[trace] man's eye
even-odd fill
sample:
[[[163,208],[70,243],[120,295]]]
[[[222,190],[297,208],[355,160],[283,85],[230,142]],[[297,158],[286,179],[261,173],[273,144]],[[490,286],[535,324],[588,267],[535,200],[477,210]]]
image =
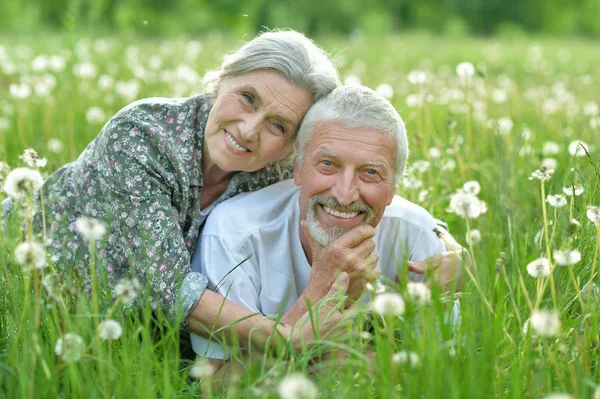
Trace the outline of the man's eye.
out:
[[[273,123],[273,126],[282,133],[285,133],[285,128],[282,124],[278,123]]]
[[[326,166],[331,166],[334,164],[329,160],[322,160],[321,163]]]
[[[373,169],[368,169],[367,172],[369,175],[376,175],[378,174],[377,170]]]

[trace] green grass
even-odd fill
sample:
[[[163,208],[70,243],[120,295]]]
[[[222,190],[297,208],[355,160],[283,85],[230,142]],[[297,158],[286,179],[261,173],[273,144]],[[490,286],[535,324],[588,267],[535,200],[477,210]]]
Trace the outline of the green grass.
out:
[[[405,317],[367,320],[362,311],[344,336],[297,353],[280,344],[226,384],[224,390],[203,391],[207,397],[277,397],[277,386],[284,376],[296,371],[306,374],[317,386],[321,397],[418,397],[437,398],[542,397],[553,392],[566,392],[578,398],[592,397],[599,382],[598,294],[580,299],[578,293],[598,268],[598,230],[585,216],[586,205],[600,205],[600,118],[583,114],[587,103],[599,100],[597,90],[600,79],[600,44],[592,42],[541,38],[508,42],[489,39],[452,40],[424,35],[406,35],[378,40],[365,38],[316,40],[337,57],[342,75],[355,75],[371,88],[387,82],[395,89],[392,101],[408,126],[411,151],[410,162],[429,160],[429,168],[412,176],[422,184],[417,188],[400,187],[398,192],[449,223],[452,233],[464,244],[467,229],[479,229],[483,240],[472,247],[476,283],[468,282],[461,297],[463,321],[455,330],[443,320],[448,301],[434,289],[432,303],[420,308],[408,301]],[[146,41],[129,38],[75,39],[51,35],[41,38],[2,38],[0,54],[0,158],[12,167],[22,166],[18,157],[30,146],[49,159],[42,173],[47,175],[77,157],[110,116],[133,99],[155,96],[183,96],[199,92],[202,72],[217,67],[223,52],[235,47],[235,40],[217,36],[199,39],[203,50],[194,57],[186,40]],[[93,304],[88,292],[64,291],[61,300],[52,299],[39,283],[48,270],[24,273],[14,262],[14,248],[24,240],[16,217],[0,240],[0,397],[189,397],[201,395],[201,384],[187,377],[186,364],[179,359],[179,332],[175,327],[153,335],[148,308],[140,312],[123,312],[120,303],[113,304],[112,317],[123,324],[123,337],[113,342],[100,340],[95,333]],[[563,187],[580,182],[586,191],[561,208],[551,208],[541,197],[540,181],[527,179],[542,164],[544,143],[550,140],[559,144],[556,173],[544,184],[545,194],[561,193]],[[567,248],[578,248],[583,259],[574,266],[556,268],[542,293],[539,283],[526,272],[526,264],[544,254]],[[477,180],[482,188],[479,197],[487,203],[488,212],[468,222],[447,211],[450,196],[468,180]],[[524,333],[522,327],[535,306],[558,311],[562,326],[559,335],[547,338]],[[55,355],[55,341],[68,331],[79,334],[87,344],[84,357],[68,365]],[[53,75],[57,83],[47,99],[34,95],[19,100],[10,96],[9,86],[18,82],[37,83]],[[462,61],[470,61],[483,73],[474,80],[464,100],[458,99],[465,89],[458,84],[455,68]],[[66,66],[63,71],[32,72],[32,59],[41,54],[65,56]],[[130,99],[114,87],[98,88],[98,80],[103,74],[123,83],[136,78],[140,90]],[[98,70],[90,80],[74,76],[72,67],[87,58]],[[421,358],[416,368],[393,363],[394,352],[413,351]],[[566,148],[576,139],[589,143],[590,157],[572,157]],[[348,356],[343,362],[312,360],[331,348],[341,348]],[[420,88],[409,83],[406,75],[417,68],[428,72],[428,79]],[[408,95],[421,93],[427,100],[423,107],[412,108],[405,102]],[[96,105],[106,114],[103,120],[87,122],[85,113]],[[507,135],[498,134],[498,118],[510,117],[514,125]],[[503,87],[508,101],[494,103],[492,92]],[[99,319],[104,319],[113,302],[101,302]],[[535,237],[546,224],[549,239],[538,243]],[[63,152],[52,152],[49,140],[60,139]],[[573,217],[582,224],[573,234],[568,225]],[[361,334],[360,324],[368,324],[372,337]],[[430,157],[432,146],[441,150],[441,158]],[[526,127],[533,133],[529,139],[521,135]],[[184,63],[199,76],[179,68]],[[377,354],[369,360],[365,355],[369,349]],[[456,169],[447,169],[448,161],[456,162]],[[473,113],[485,107],[486,115]]]

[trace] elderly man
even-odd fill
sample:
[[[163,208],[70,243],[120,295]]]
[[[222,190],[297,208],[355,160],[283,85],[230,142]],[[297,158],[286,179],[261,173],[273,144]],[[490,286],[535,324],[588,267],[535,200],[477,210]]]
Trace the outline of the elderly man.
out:
[[[253,193],[240,195],[222,204],[213,211],[205,226],[191,266],[209,278],[209,287],[250,310],[267,315],[275,315],[281,312],[300,314],[306,310],[306,298],[314,298],[325,292],[341,269],[350,273],[349,298],[358,299],[363,292],[366,282],[380,274],[383,283],[398,279],[398,270],[405,261],[419,261],[444,253],[444,242],[435,234],[436,223],[432,216],[420,207],[395,195],[397,184],[404,172],[408,153],[406,132],[401,118],[390,103],[372,90],[359,86],[345,86],[337,89],[310,108],[298,133],[294,180],[285,181]],[[205,338],[193,335],[192,340],[195,353],[215,359],[225,359],[227,355],[220,345]]]

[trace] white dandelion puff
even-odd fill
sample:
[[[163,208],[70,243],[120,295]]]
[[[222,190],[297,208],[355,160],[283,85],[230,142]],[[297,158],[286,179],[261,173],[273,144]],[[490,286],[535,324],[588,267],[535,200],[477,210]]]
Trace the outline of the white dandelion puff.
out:
[[[563,207],[567,205],[567,200],[564,194],[557,194],[555,195],[548,195],[546,200],[551,206],[556,207]]]
[[[47,163],[46,158],[40,158],[36,151],[30,148],[25,149],[23,155],[19,156],[20,160],[21,158],[27,167],[34,168],[38,168],[45,167]]]
[[[586,154],[586,150],[589,154],[589,147],[585,142],[581,141],[574,141],[569,144],[568,150],[571,156],[575,156],[579,157],[587,155]]]
[[[469,234],[467,234],[466,238],[467,242],[473,245],[480,243],[482,238],[480,230],[476,229],[472,229]]]
[[[556,336],[559,332],[561,324],[558,314],[556,312],[543,310],[537,310],[532,313],[530,320],[530,326],[535,332],[541,336],[551,337],[552,336]]]
[[[378,86],[377,85],[376,92],[378,93],[385,98],[389,100],[393,97],[394,93],[392,86],[386,83],[383,83]]]
[[[556,159],[554,158],[548,157],[550,158],[544,158],[541,163],[541,166],[547,170],[556,170],[558,166],[558,163]]]
[[[563,266],[567,266],[575,264],[581,261],[581,253],[577,250],[555,250],[553,253],[553,258],[557,264]]]
[[[78,231],[89,241],[95,241],[99,240],[104,236],[106,232],[106,228],[103,222],[100,221],[93,218],[82,216],[84,217],[78,217],[75,222],[75,225]]]
[[[551,393],[544,396],[543,397],[542,399],[576,399],[571,394],[567,393],[553,392],[555,393]]]
[[[472,194],[464,192],[457,192],[451,196],[448,211],[454,213],[463,218],[468,218],[470,219],[479,217],[487,208],[484,202]]]
[[[464,79],[467,79],[472,78],[475,72],[475,69],[472,63],[468,62],[463,62],[459,64],[458,64],[456,68],[456,72],[458,76]]]
[[[213,375],[216,369],[209,363],[208,358],[200,357],[196,359],[193,365],[189,370],[189,377],[196,379],[201,379]]]
[[[48,140],[47,147],[50,152],[57,154],[62,152],[64,147],[62,141],[56,138],[52,138]]]
[[[278,387],[278,392],[281,399],[315,399],[318,395],[318,390],[315,384],[308,378],[301,374],[297,373],[285,377],[280,383]]]
[[[580,184],[577,184],[570,187],[563,187],[563,192],[568,196],[577,196],[581,195],[584,191],[584,187]]]
[[[543,278],[549,276],[550,272],[550,264],[547,258],[541,257],[536,259],[529,263],[526,267],[527,271],[532,277],[537,278]]]
[[[415,303],[419,305],[423,305],[431,301],[431,292],[425,283],[419,282],[407,282],[407,295],[410,300]]]
[[[122,333],[122,326],[116,321],[111,319],[107,319],[103,321],[98,325],[98,334],[101,339],[106,340],[117,340],[121,337]]]
[[[67,333],[63,337],[58,339],[55,345],[55,352],[57,356],[67,363],[73,363],[78,361],[82,358],[85,347],[85,344],[82,338],[78,335],[74,333]]]
[[[31,88],[28,84],[24,83],[20,84],[10,84],[9,89],[10,95],[15,98],[18,99],[24,99],[30,97],[30,96],[32,92]]]
[[[96,106],[92,106],[94,107],[89,108],[86,113],[86,120],[91,124],[100,124],[105,122],[106,120],[106,116],[104,112],[101,107]]]
[[[481,189],[480,185],[477,181],[473,180],[471,181],[467,181],[463,186],[463,190],[468,193],[475,195],[478,195]]]
[[[383,316],[388,315],[401,316],[405,311],[405,303],[403,299],[399,294],[395,293],[382,293],[375,297],[371,304],[371,308],[375,313]]]
[[[34,269],[42,269],[47,267],[47,263],[45,250],[41,243],[34,242],[24,242],[17,246],[14,254],[16,262],[20,264],[26,271]]]
[[[15,199],[21,199],[35,192],[40,189],[44,182],[40,172],[37,170],[26,168],[16,168],[8,174],[5,180],[3,190],[11,197]]]
[[[598,206],[587,206],[586,214],[590,221],[591,221],[596,224],[600,224],[600,207]]]
[[[408,366],[412,368],[418,367],[420,363],[420,358],[415,352],[411,351],[400,351],[392,355],[392,361],[396,364],[400,366]]]
[[[537,179],[540,180],[545,181],[550,180],[554,172],[554,170],[553,169],[549,169],[543,166],[541,168],[533,172],[529,178],[529,180]]]
[[[122,304],[129,305],[134,301],[141,286],[139,282],[136,278],[130,279],[121,279],[114,288],[114,292],[117,297],[122,299]]]

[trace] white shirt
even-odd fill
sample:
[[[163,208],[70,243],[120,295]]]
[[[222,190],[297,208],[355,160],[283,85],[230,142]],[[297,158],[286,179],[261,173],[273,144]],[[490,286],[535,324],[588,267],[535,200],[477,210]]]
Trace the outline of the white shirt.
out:
[[[220,204],[209,216],[192,259],[192,269],[205,275],[209,279],[208,288],[253,311],[268,316],[287,311],[307,287],[311,270],[300,240],[300,226],[299,189],[292,180],[287,180],[252,193],[241,194]],[[387,207],[375,231],[376,252],[380,255],[378,265],[382,271],[381,282],[396,280],[397,270],[406,260],[422,260],[445,251],[443,243],[434,233],[435,221],[429,213],[419,206],[395,195],[391,205]],[[218,358],[227,358],[221,346],[205,338],[192,334],[192,342],[195,352],[203,356]],[[252,256],[240,265],[249,255]]]

